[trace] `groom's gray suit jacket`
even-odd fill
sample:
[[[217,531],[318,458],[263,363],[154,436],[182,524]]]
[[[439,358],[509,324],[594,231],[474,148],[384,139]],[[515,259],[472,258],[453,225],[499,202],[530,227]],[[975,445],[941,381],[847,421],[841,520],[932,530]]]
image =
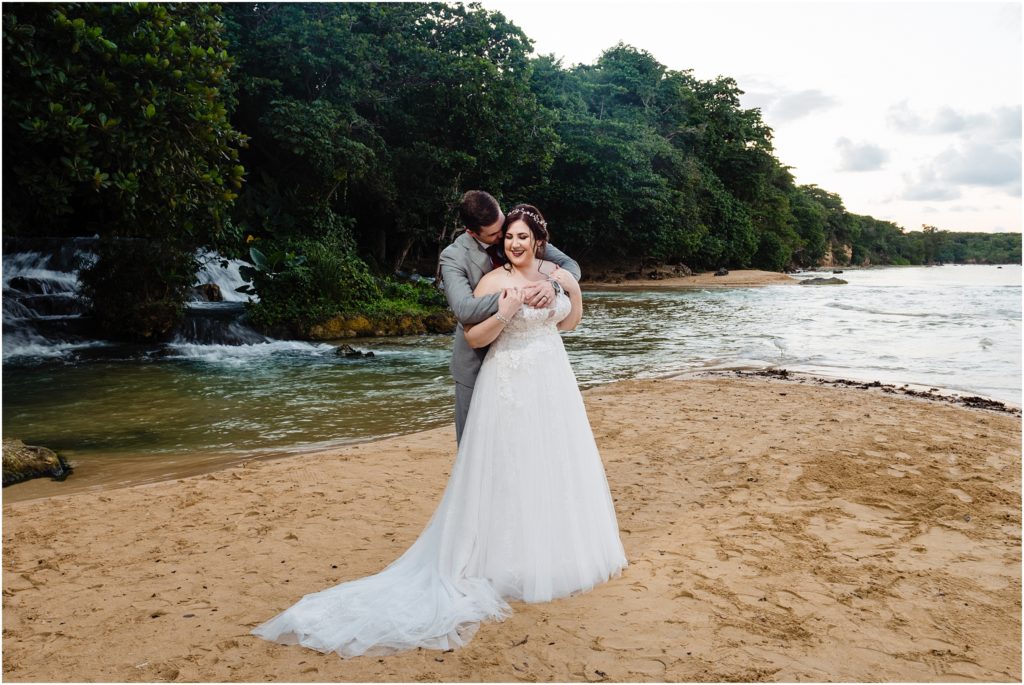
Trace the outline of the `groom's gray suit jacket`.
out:
[[[456,328],[453,354],[449,369],[456,382],[469,387],[473,387],[487,348],[472,349],[465,338],[463,326],[481,322],[497,312],[499,294],[493,294],[478,298],[473,297],[473,291],[483,276],[492,270],[490,257],[484,248],[467,230],[457,237],[452,244],[443,250],[440,257],[440,271],[446,297],[449,305],[459,323]],[[544,252],[544,260],[552,262],[571,273],[578,281],[581,277],[581,271],[577,263],[552,245],[546,245]]]

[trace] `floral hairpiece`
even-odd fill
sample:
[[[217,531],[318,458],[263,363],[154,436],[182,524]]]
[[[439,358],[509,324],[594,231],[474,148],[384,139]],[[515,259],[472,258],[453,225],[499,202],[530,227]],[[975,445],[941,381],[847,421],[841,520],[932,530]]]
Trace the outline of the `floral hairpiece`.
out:
[[[532,219],[546,230],[547,229],[547,225],[546,221],[536,214],[527,210],[518,209],[512,211],[509,215],[518,215],[528,217]]]

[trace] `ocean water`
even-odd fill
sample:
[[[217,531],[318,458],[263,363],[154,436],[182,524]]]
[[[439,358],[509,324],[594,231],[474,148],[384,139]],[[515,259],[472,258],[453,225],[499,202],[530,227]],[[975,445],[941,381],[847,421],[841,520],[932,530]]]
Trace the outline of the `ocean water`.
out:
[[[451,336],[345,340],[375,357],[351,360],[337,355],[333,344],[283,341],[241,346],[177,344],[158,350],[92,349],[87,355],[73,349],[58,356],[4,358],[3,434],[62,451],[77,469],[65,485],[38,481],[4,490],[4,499],[51,494],[49,488],[106,487],[184,475],[255,456],[269,456],[439,427],[452,422],[453,389],[448,370]],[[921,385],[986,396],[1020,406],[1021,400],[1021,266],[882,267],[844,272],[848,285],[587,292],[584,323],[563,338],[582,387],[624,379],[715,369],[779,367],[833,377]]]
[[[935,267],[896,267],[849,270],[835,276],[849,282],[842,286],[772,286],[757,288],[593,293],[587,297],[588,317],[574,335],[588,341],[577,349],[577,373],[584,379],[597,379],[617,368],[620,377],[656,375],[699,368],[776,367],[850,379],[925,385],[986,396],[1017,405],[1021,403],[1021,266],[949,266]],[[799,274],[799,279],[834,276],[830,272]]]

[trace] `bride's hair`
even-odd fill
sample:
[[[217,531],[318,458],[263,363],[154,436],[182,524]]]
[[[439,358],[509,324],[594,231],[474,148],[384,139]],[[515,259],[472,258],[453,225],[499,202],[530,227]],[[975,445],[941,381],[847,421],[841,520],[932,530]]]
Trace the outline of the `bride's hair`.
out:
[[[523,221],[530,229],[536,241],[535,257],[542,260],[544,256],[544,249],[549,239],[549,233],[547,229],[547,223],[543,216],[535,206],[528,204],[516,204],[506,215],[502,228],[502,238],[498,244],[497,255],[507,269],[509,262],[504,250],[504,239],[511,225],[517,221]]]

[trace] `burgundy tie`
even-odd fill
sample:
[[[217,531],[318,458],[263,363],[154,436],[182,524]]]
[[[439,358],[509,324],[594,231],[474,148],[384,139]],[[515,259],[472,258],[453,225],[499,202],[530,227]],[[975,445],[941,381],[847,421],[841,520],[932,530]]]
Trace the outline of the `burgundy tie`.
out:
[[[486,250],[491,262],[492,268],[493,269],[497,268],[502,265],[502,262],[498,255],[499,246],[495,244],[487,247]]]

